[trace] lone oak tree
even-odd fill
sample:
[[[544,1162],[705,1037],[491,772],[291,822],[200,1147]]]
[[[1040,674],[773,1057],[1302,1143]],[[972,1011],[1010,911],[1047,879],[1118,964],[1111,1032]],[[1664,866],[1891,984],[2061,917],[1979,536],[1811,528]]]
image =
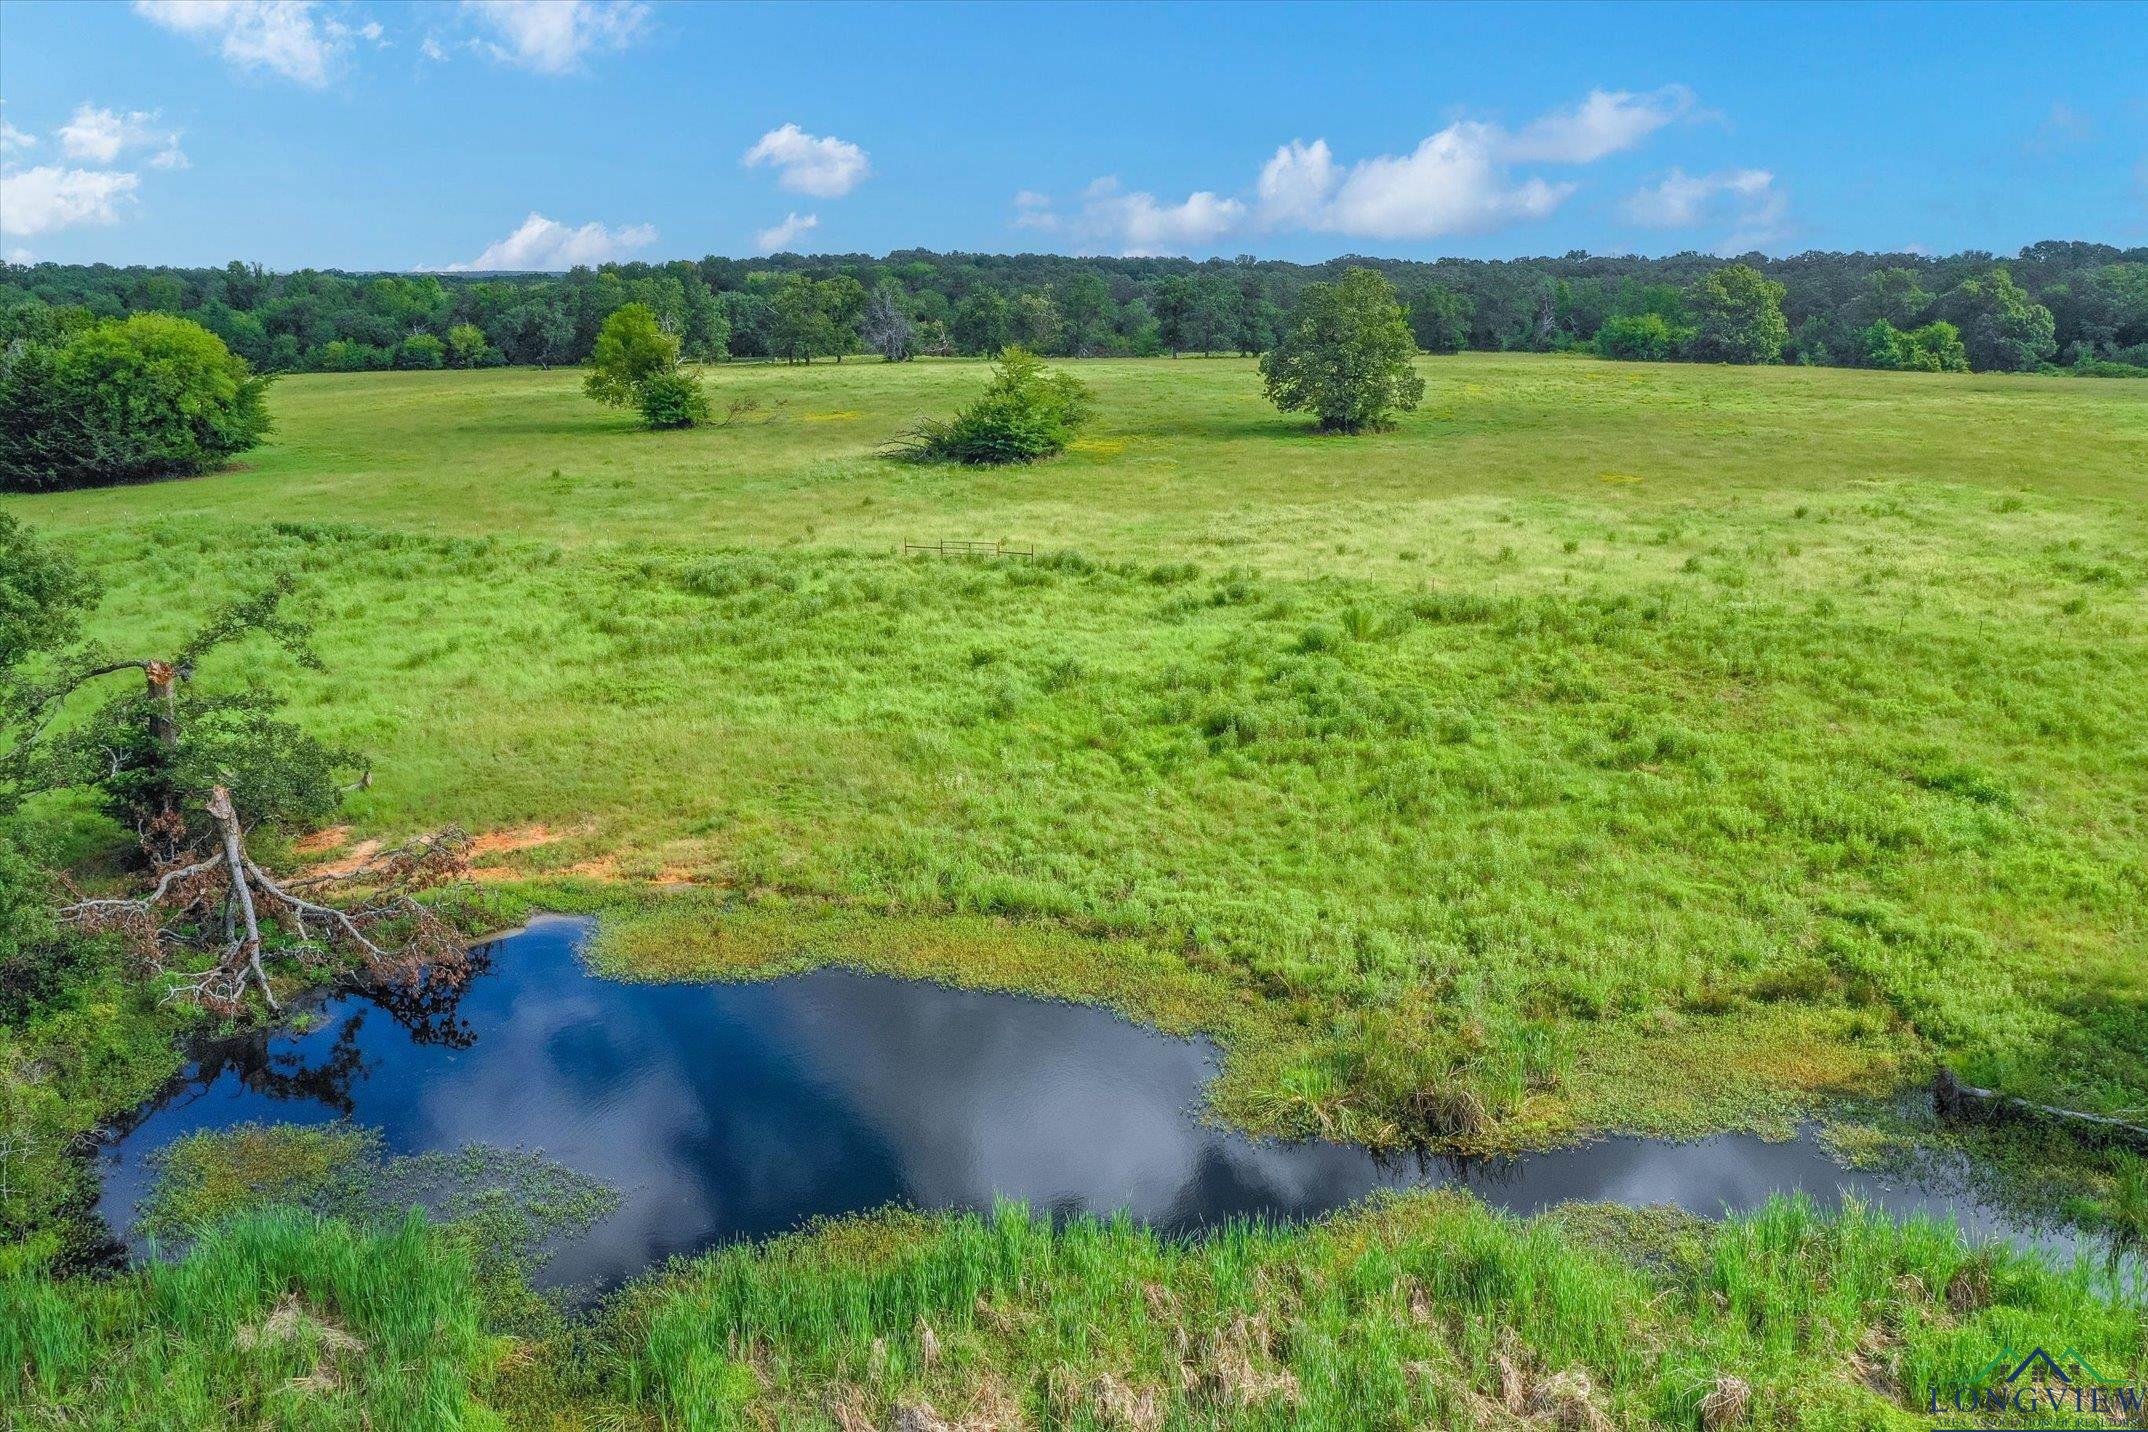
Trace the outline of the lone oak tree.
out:
[[[1282,412],[1313,411],[1323,432],[1353,433],[1384,426],[1393,412],[1415,409],[1425,386],[1410,364],[1417,348],[1404,311],[1390,282],[1373,270],[1353,267],[1335,284],[1315,283],[1305,288],[1275,347],[1259,360],[1266,395]]]
[[[680,339],[663,331],[654,311],[642,304],[630,302],[612,313],[606,320],[596,340],[584,389],[587,396],[616,407],[638,405],[641,385],[651,377],[676,370],[680,352]]]

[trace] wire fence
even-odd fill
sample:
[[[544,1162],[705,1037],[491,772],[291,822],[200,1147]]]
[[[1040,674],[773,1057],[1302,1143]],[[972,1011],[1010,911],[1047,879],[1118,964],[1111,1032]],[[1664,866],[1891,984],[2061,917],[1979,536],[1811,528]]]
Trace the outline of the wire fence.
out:
[[[930,543],[914,543],[906,541],[903,545],[904,555],[918,554],[979,557],[1033,561],[1036,555],[1034,545],[1016,546],[1001,540],[990,541],[958,539],[944,539]]]

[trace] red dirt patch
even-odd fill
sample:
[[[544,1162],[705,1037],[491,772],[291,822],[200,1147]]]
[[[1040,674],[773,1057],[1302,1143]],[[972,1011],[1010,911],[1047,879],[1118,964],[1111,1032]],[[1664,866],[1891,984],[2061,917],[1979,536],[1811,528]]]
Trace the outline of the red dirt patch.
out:
[[[324,828],[308,835],[294,843],[292,849],[294,854],[309,856],[325,854],[342,846],[348,840],[351,828],[347,825],[337,825]]]
[[[565,831],[556,831],[541,823],[478,835],[472,842],[468,853],[473,857],[508,853],[559,842],[571,835],[584,833],[593,828],[590,822]]]

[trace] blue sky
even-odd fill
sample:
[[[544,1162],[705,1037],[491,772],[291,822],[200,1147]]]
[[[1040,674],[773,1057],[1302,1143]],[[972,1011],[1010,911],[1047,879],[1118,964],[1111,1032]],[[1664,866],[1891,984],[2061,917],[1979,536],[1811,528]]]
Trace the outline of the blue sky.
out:
[[[475,0],[465,3],[160,0],[101,4],[0,0],[0,252],[19,259],[200,264],[242,257],[280,268],[558,267],[577,260],[901,249],[1326,257],[1834,249],[2010,250],[2045,237],[2148,244],[2148,4],[1923,6],[793,5],[765,7],[593,0]]]

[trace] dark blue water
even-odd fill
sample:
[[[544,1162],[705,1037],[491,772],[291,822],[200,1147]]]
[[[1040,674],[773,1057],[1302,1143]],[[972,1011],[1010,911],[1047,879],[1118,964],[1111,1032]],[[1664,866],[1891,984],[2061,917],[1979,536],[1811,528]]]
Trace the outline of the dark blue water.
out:
[[[575,953],[588,922],[551,916],[485,947],[466,986],[330,999],[312,1027],[204,1046],[186,1074],[105,1148],[104,1215],[123,1231],[146,1190],[146,1156],[181,1135],[250,1121],[353,1122],[382,1129],[390,1152],[416,1153],[477,1143],[535,1149],[620,1190],[618,1211],[556,1252],[546,1282],[614,1284],[671,1255],[793,1229],[808,1219],[902,1203],[933,1209],[984,1209],[1003,1196],[1060,1212],[1122,1210],[1173,1234],[1196,1231],[1240,1215],[1296,1219],[1328,1212],[1383,1187],[1460,1183],[1496,1206],[1529,1213],[1569,1199],[1672,1205],[1709,1216],[1754,1207],[1776,1190],[1804,1189],[1830,1204],[1842,1189],[1894,1213],[1950,1212],[1974,1235],[2038,1241],[1979,1202],[1838,1167],[1810,1137],[1777,1144],[1738,1134],[1679,1144],[1621,1137],[1515,1159],[1382,1161],[1354,1146],[1253,1141],[1199,1120],[1201,1089],[1218,1064],[1211,1045],[1164,1035],[1093,1008],[832,970],[749,984],[625,984],[589,974]]]

